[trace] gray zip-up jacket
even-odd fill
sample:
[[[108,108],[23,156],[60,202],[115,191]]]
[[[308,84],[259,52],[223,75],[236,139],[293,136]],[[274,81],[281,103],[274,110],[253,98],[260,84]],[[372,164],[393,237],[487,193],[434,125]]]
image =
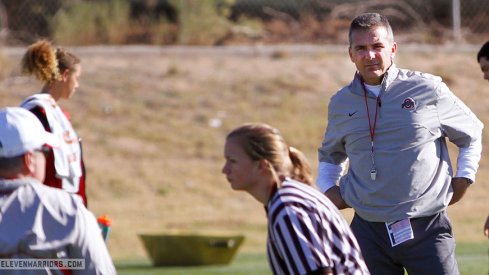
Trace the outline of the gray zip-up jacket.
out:
[[[408,218],[428,216],[444,210],[448,205],[452,196],[451,179],[453,173],[446,141],[446,137],[459,148],[480,148],[483,125],[464,103],[460,101],[438,77],[429,74],[399,69],[393,64],[384,76],[378,102],[374,94],[368,94],[367,98],[370,114],[371,126],[373,130],[377,104],[378,108],[374,139],[374,152],[377,175],[375,180],[371,179],[370,171],[372,166],[371,151],[371,138],[363,87],[360,76],[356,74],[353,81],[334,95],[331,99],[328,112],[328,124],[322,145],[319,151],[319,161],[337,165],[349,160],[348,172],[340,179],[341,194],[346,203],[352,207],[359,216],[366,220],[374,222],[388,222]],[[471,159],[474,172],[469,178],[475,178],[481,151],[477,149]]]

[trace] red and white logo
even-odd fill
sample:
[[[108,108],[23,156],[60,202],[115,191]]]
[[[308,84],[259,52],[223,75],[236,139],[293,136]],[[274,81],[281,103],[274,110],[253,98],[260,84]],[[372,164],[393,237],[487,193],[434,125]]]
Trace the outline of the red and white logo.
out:
[[[406,98],[401,105],[402,110],[403,109],[410,110],[414,110],[416,108],[416,104],[414,100],[411,98]]]

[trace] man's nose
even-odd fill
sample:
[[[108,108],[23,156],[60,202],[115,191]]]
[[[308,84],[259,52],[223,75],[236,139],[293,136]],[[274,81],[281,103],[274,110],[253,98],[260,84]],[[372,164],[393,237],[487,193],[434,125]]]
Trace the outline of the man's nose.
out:
[[[375,57],[375,51],[371,50],[368,50],[367,53],[367,57],[370,59],[374,59]]]

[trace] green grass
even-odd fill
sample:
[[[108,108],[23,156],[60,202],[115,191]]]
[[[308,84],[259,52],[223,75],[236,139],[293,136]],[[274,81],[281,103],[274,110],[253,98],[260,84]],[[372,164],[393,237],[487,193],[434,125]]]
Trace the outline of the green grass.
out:
[[[119,274],[184,274],[189,275],[196,274],[200,275],[209,274],[251,274],[255,275],[264,274],[271,274],[266,258],[266,254],[262,253],[250,254],[238,254],[230,265],[220,266],[175,267],[153,267],[149,260],[120,261],[115,263]],[[481,274],[488,274],[489,258],[489,243],[462,243],[457,245],[456,255],[459,266],[460,274],[464,275]]]
[[[124,262],[116,262],[116,267],[119,275],[128,274],[190,274],[188,275],[197,274],[201,275],[208,274],[252,274],[256,275],[265,274],[271,274],[265,254],[238,254],[230,265],[205,266],[187,267],[152,267],[149,260],[139,260]]]
[[[464,243],[458,244],[456,249],[457,259],[459,266],[460,273],[469,275],[474,274],[489,274],[489,241],[482,243]]]

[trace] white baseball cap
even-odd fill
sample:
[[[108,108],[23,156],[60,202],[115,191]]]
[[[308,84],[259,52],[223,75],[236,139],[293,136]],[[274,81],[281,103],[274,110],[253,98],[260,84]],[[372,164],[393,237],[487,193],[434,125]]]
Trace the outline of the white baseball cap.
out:
[[[37,117],[29,111],[23,108],[17,107],[9,107],[0,109],[0,157],[6,158],[18,156],[25,154],[27,152],[42,148],[42,146],[59,147],[60,143],[58,137],[46,131]]]

